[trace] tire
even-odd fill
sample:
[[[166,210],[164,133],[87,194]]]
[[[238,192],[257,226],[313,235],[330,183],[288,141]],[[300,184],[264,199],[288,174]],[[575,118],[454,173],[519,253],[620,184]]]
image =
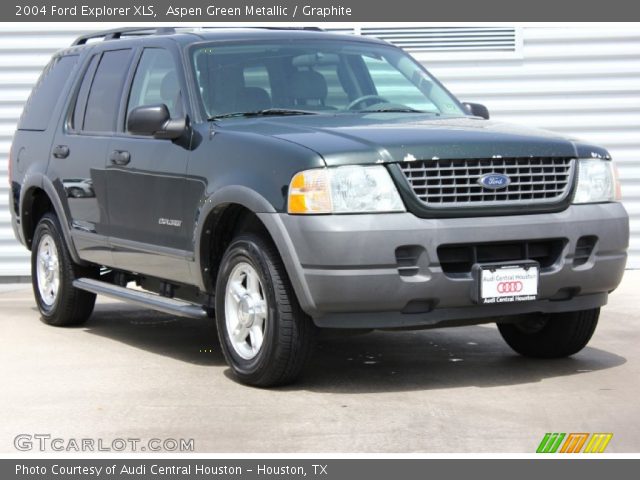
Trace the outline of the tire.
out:
[[[216,324],[221,347],[226,360],[239,382],[258,387],[272,387],[291,383],[297,379],[310,355],[312,348],[315,327],[311,319],[301,310],[279,255],[272,243],[255,234],[244,234],[233,240],[222,258],[216,284]]]
[[[31,255],[31,267],[33,291],[43,322],[55,326],[70,326],[83,324],[90,316],[94,307],[96,295],[73,287],[72,283],[74,279],[81,277],[98,278],[98,269],[94,267],[81,267],[73,263],[64,240],[59,222],[56,216],[51,213],[46,213],[40,220],[35,230]]]
[[[524,356],[538,358],[560,358],[572,355],[583,349],[591,338],[597,326],[600,308],[589,310],[529,317],[517,323],[507,323],[497,324],[500,333],[508,345],[515,351]]]

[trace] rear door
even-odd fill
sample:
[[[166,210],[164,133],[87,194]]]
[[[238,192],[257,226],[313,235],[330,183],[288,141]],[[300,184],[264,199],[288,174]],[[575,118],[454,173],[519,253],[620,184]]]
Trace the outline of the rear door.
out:
[[[96,52],[87,61],[71,102],[54,139],[48,173],[61,187],[65,194],[66,207],[70,218],[72,236],[80,257],[86,260],[104,265],[113,265],[108,240],[108,220],[105,166],[108,148],[115,130],[120,96],[129,68],[133,53],[132,49],[115,49]]]
[[[173,119],[185,116],[183,96],[183,81],[178,64],[178,54],[166,48],[148,46],[139,53],[134,71],[124,98],[117,133],[109,144],[106,172],[108,189],[109,231],[115,265],[122,269],[186,283],[192,282],[188,262],[193,257],[192,236],[184,217],[185,178],[189,153],[188,147],[169,140],[130,134],[126,128],[127,116],[133,108],[146,105],[166,104]]]

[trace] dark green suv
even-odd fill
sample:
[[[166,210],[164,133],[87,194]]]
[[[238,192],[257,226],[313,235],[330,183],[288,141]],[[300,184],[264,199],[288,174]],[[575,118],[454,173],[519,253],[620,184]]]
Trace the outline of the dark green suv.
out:
[[[423,328],[495,322],[509,345],[522,354],[535,357],[567,356],[585,347],[596,326],[600,309],[623,276],[629,234],[627,213],[619,202],[616,174],[607,150],[546,132],[491,122],[483,105],[461,103],[407,53],[382,41],[305,29],[116,29],[79,38],[70,48],[56,54],[32,92],[18,126],[11,151],[12,215],[16,236],[31,250],[34,294],[45,323],[69,326],[87,321],[99,293],[183,317],[215,317],[224,356],[240,381],[264,387],[295,380],[308,356],[317,328],[382,329]],[[126,288],[133,281],[142,289]]]

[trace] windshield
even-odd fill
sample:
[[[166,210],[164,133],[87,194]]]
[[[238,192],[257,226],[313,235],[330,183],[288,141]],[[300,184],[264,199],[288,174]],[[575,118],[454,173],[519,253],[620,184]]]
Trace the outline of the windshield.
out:
[[[192,50],[192,61],[201,101],[207,117],[211,118],[266,111],[272,114],[282,114],[285,109],[291,113],[330,113],[386,111],[427,112],[436,115],[465,115],[459,103],[427,73],[402,50],[384,45],[343,41],[307,41],[301,42],[286,41],[257,44],[201,44]]]

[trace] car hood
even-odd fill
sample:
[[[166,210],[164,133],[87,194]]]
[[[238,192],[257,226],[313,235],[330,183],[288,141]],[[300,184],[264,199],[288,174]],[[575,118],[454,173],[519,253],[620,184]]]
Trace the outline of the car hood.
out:
[[[224,130],[267,136],[307,147],[321,155],[329,166],[351,164],[386,163],[425,159],[483,158],[500,157],[562,157],[609,158],[608,152],[603,148],[564,138],[551,132],[469,117],[449,118],[417,114],[372,113],[368,114],[307,115],[303,116],[265,117],[228,120],[220,124]]]

